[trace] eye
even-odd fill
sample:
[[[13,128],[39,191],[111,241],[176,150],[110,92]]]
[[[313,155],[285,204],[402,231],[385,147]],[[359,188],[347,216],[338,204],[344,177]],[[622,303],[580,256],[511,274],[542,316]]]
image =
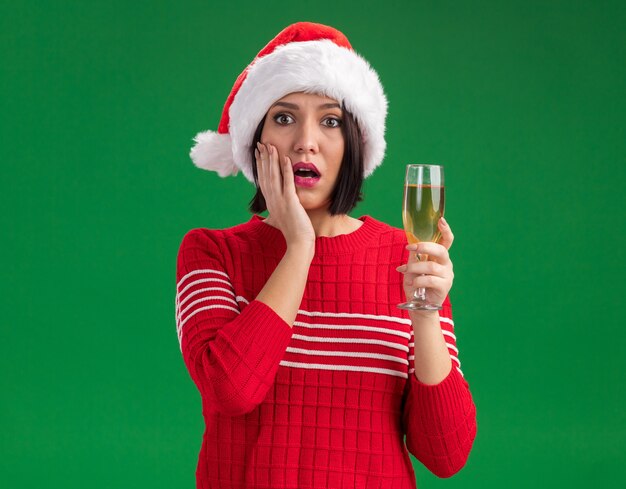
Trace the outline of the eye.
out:
[[[289,115],[282,113],[278,113],[280,114],[276,114],[273,118],[278,124],[283,125],[289,124],[289,123],[294,120]]]
[[[325,118],[324,122],[327,127],[332,128],[336,128],[340,127],[342,122],[341,119],[339,119],[334,117],[330,117],[326,119]],[[325,123],[329,122],[328,123],[328,124]]]

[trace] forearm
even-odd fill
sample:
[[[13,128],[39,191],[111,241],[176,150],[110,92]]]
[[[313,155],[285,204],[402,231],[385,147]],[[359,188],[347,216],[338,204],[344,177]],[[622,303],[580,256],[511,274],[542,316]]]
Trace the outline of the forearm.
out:
[[[409,311],[409,315],[411,319],[414,333],[414,350],[415,376],[422,383],[431,385],[438,384],[448,376],[452,367],[452,363],[445,339],[441,330],[439,315],[437,311]]]
[[[458,353],[450,303],[447,296],[442,303],[443,311],[409,311],[414,333],[414,356],[415,375],[410,374],[407,398],[403,411],[403,422],[406,429],[406,443],[408,450],[434,474],[440,477],[449,477],[458,472],[466,463],[476,435],[476,410],[468,385],[456,364],[461,365],[457,357]]]
[[[311,262],[314,254],[314,248],[309,245],[297,245],[288,247],[282,259],[255,300],[257,300],[264,303],[272,309],[288,324],[292,327],[302,300]]]

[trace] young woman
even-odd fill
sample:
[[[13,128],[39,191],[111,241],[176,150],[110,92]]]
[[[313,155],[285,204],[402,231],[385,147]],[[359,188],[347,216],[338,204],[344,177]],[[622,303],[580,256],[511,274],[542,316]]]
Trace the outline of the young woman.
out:
[[[242,173],[258,189],[249,206],[254,215],[248,222],[224,230],[195,228],[184,236],[178,253],[176,311],[178,338],[186,367],[201,394],[205,430],[196,472],[198,488],[416,488],[410,452],[438,477],[449,477],[464,467],[476,435],[476,410],[460,364],[448,294],[454,277],[448,251],[454,236],[444,219],[440,220],[441,243],[420,243],[419,252],[429,254],[430,262],[415,261],[416,246],[407,246],[405,232],[366,215],[356,219],[347,215],[361,199],[361,183],[382,161],[385,149],[384,132],[387,102],[377,75],[365,60],[355,53],[343,34],[328,26],[299,22],[281,31],[240,75],[226,103],[217,133],[209,131],[199,134],[190,156],[196,165],[224,176]],[[442,305],[442,311],[404,311],[395,306],[411,297],[417,287],[426,287],[428,299]],[[266,220],[257,215],[267,209]]]

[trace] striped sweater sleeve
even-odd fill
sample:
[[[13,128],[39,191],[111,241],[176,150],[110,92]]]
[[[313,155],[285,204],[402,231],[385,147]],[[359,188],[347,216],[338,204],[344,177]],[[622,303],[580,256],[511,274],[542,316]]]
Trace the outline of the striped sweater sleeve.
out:
[[[409,343],[409,378],[406,385],[403,413],[403,422],[406,432],[406,442],[408,450],[429,470],[438,477],[449,477],[455,474],[465,465],[476,435],[476,409],[466,380],[461,369],[450,302],[447,297],[440,312],[440,324],[452,361],[452,368],[447,377],[438,384],[430,385],[421,382],[415,377],[414,360],[414,343]]]
[[[262,402],[274,380],[281,360],[286,350],[292,334],[291,327],[266,304],[255,300],[248,301],[236,295],[231,278],[224,264],[224,255],[220,250],[219,232],[205,229],[193,229],[184,236],[178,252],[176,272],[176,319],[177,333],[184,362],[208,409],[231,416],[243,414],[251,411]],[[235,264],[231,267],[234,271],[240,268],[240,264]]]

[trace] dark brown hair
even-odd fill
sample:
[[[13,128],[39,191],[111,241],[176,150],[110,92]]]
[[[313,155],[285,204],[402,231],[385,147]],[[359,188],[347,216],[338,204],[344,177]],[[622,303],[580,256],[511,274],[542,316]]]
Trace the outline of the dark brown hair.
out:
[[[344,139],[344,152],[336,183],[330,197],[331,203],[329,210],[330,215],[347,214],[356,207],[357,203],[363,200],[361,189],[363,182],[364,165],[363,160],[363,145],[358,124],[351,113],[346,110],[342,103],[342,110],[343,114],[341,127]],[[256,163],[253,163],[252,167],[256,192],[249,204],[249,210],[255,214],[259,214],[267,210],[266,204],[259,185]],[[257,144],[260,140],[267,114],[261,121],[255,131],[253,141],[250,148],[252,162],[256,162],[254,152]]]

